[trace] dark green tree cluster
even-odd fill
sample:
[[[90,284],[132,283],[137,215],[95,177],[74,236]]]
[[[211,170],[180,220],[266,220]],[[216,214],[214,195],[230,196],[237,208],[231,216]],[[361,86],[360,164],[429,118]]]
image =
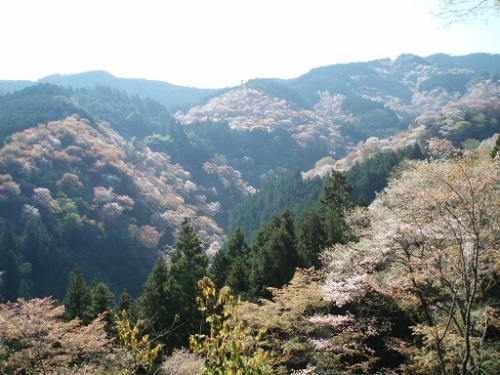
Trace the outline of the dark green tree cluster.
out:
[[[117,300],[104,281],[94,280],[90,285],[83,271],[79,266],[75,266],[70,275],[68,287],[63,301],[66,319],[80,318],[87,325],[101,313],[108,312],[107,320],[111,322],[114,314],[120,315],[122,311],[126,311],[128,319],[135,323],[140,319],[146,322],[146,331],[156,341],[167,343],[169,348],[186,346],[189,335],[199,330],[201,319],[196,303],[197,289],[197,281],[207,275],[208,258],[204,253],[190,220],[185,218],[177,243],[178,247],[172,255],[172,259],[168,267],[165,258],[161,257],[155,263],[147,280],[144,284],[142,293],[138,298],[134,298],[125,288]]]
[[[173,121],[170,112],[161,104],[151,99],[131,96],[124,91],[109,87],[97,85],[92,87],[75,89],[63,87],[48,83],[41,83],[0,97],[0,144],[4,141],[8,135],[34,126],[38,124],[61,119],[76,114],[92,123],[103,121],[109,122],[113,128],[126,138],[137,137],[141,139],[152,134],[166,135],[168,124]]]
[[[386,107],[381,103],[355,95],[349,95],[343,101],[341,107],[343,112],[355,114],[358,118],[355,124],[345,124],[342,128],[343,134],[349,137],[355,142],[366,139],[372,136],[382,137],[386,137],[398,131],[405,124],[401,122],[394,111]]]
[[[500,132],[500,120],[499,122],[500,112],[495,106],[488,107],[484,107],[479,110],[472,108],[467,109],[463,120],[456,123],[451,131],[449,138],[454,144],[457,147],[465,148],[465,145],[472,140],[478,144],[483,140],[488,138]]]
[[[6,301],[15,301],[18,297],[28,298],[59,294],[65,283],[65,278],[57,273],[49,272],[50,269],[57,269],[60,264],[60,253],[53,247],[52,240],[43,222],[30,218],[26,223],[22,236],[17,236],[12,225],[8,221],[4,226],[0,240],[0,270],[2,274],[2,284],[0,284],[0,298]]]
[[[291,280],[297,267],[320,267],[319,253],[323,249],[336,243],[346,243],[350,238],[345,219],[345,213],[352,205],[350,198],[350,186],[344,173],[333,171],[327,180],[320,200],[304,212],[296,224],[291,211],[287,208],[262,224],[256,233],[256,237],[251,246],[247,244],[242,230],[237,229],[229,240],[224,249],[217,254],[211,268],[211,276],[218,286],[227,285],[237,294],[245,298],[252,299],[269,296],[268,287],[281,287]]]
[[[46,83],[41,83],[7,95],[0,96],[0,144],[3,144],[5,140],[10,134],[50,121],[62,119],[71,115],[77,114],[93,122],[93,118],[87,110],[75,104],[70,98],[74,94],[72,89],[68,89],[58,86]]]
[[[192,222],[189,218],[185,218],[182,223],[180,231],[176,241],[175,248],[169,258],[169,268],[163,257],[158,260],[144,286],[143,292],[139,300],[141,313],[146,320],[153,337],[157,338],[166,344],[169,348],[188,345],[188,336],[194,332],[199,332],[202,317],[196,305],[197,287],[197,282],[207,275],[208,257],[204,252],[199,239],[195,232]],[[173,331],[173,335],[168,335]]]
[[[319,199],[324,185],[324,180],[317,178],[309,180],[304,180],[299,169],[290,169],[273,178],[268,179],[259,192],[249,197],[242,203],[232,209],[229,218],[228,232],[233,234],[238,227],[249,241],[254,241],[256,231],[266,222],[270,220],[275,215],[281,213],[286,207],[290,210],[295,218],[300,218],[304,212],[308,209],[311,204]]]
[[[413,146],[409,146],[400,150],[391,150],[377,153],[371,157],[361,162],[355,164],[347,173],[347,179],[352,188],[351,197],[352,201],[363,205],[371,203],[375,199],[376,193],[382,191],[387,185],[387,181],[394,169],[404,160],[421,160],[425,156],[416,142]]]
[[[101,313],[113,310],[115,296],[109,289],[105,282],[95,280],[92,285],[89,285],[82,270],[77,266],[72,270],[64,301],[65,313],[66,319],[73,319],[77,317],[81,319],[84,323],[89,323]]]

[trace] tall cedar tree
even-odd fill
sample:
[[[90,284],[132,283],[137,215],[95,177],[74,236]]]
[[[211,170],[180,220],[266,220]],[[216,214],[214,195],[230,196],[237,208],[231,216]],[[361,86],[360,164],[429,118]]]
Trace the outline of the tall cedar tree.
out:
[[[15,301],[18,296],[18,292],[21,280],[18,249],[16,238],[10,222],[6,222],[0,238],[0,271],[4,273],[1,275],[0,294],[0,300],[9,301]]]
[[[92,301],[92,295],[90,287],[88,285],[83,272],[77,265],[71,272],[68,288],[64,299],[65,315],[67,319],[71,319],[78,317],[85,323],[90,322],[90,309]]]
[[[164,342],[166,332],[173,326],[177,311],[178,310],[169,287],[171,283],[171,276],[164,259],[160,258],[156,262],[148,278],[143,287],[143,292],[140,298],[140,304],[142,311],[142,315],[146,320],[147,328],[152,337]],[[122,294],[120,301],[121,309],[128,310],[131,306],[131,296]]]
[[[324,189],[323,194],[320,201],[322,206],[322,211],[324,214],[323,220],[327,243],[324,245],[329,246],[338,243],[344,243],[348,240],[347,229],[344,216],[346,210],[353,206],[350,199],[351,185],[347,182],[347,178],[345,173],[339,171],[333,170],[326,183]]]
[[[301,259],[302,266],[306,268],[313,267],[319,268],[321,264],[319,257],[321,251],[327,243],[327,239],[325,230],[320,212],[320,207],[317,205],[313,205],[309,210],[305,212],[300,221],[297,237],[298,237],[298,249]]]
[[[92,318],[96,318],[100,313],[106,312],[111,312],[115,296],[109,289],[106,283],[102,281],[95,281],[91,293],[91,297],[90,314]],[[112,314],[108,314],[105,321],[111,322],[112,318]]]
[[[19,265],[17,256],[13,250],[8,250],[5,261],[5,270],[2,276],[2,283],[0,291],[0,297],[4,300],[14,302],[17,298],[21,280]]]
[[[3,229],[2,234],[0,238],[0,271],[6,271],[6,262],[8,251],[13,250],[18,256],[18,246],[15,234],[11,223],[7,221]]]
[[[243,232],[238,228],[229,240],[223,249],[217,253],[210,269],[211,278],[214,280],[217,287],[229,286],[234,294],[242,296],[247,292],[249,287],[250,251],[249,247],[246,242]]]
[[[252,266],[250,278],[250,296],[254,298],[264,297],[268,296],[267,287],[281,287],[292,279],[296,267],[300,266],[300,261],[297,249],[296,239],[292,216],[289,210],[285,209],[283,213],[279,216],[275,216],[271,221],[263,226],[259,231],[253,247],[253,253]]]
[[[196,298],[198,293],[197,286],[198,281],[207,275],[208,257],[204,252],[201,242],[195,232],[194,227],[190,218],[185,218],[182,223],[171,258],[172,263],[170,272],[172,277],[170,288],[174,295],[176,310],[177,310],[181,325],[176,331],[176,336],[182,343],[187,345],[188,341],[189,335],[199,331],[200,324],[202,319],[201,315],[196,304]]]
[[[318,268],[322,265],[319,256],[321,250],[337,243],[346,243],[349,239],[348,229],[344,217],[347,210],[353,206],[350,198],[351,186],[347,181],[347,177],[345,173],[333,170],[327,180],[319,203],[310,207],[303,215],[300,221],[298,229],[298,249],[301,260],[301,266],[306,268],[314,266]]]
[[[51,277],[50,272],[46,271],[50,269],[49,260],[50,237],[44,224],[32,218],[30,218],[27,222],[21,242],[22,261],[31,264],[31,279],[34,286],[33,295],[36,297],[42,297],[50,293],[50,289]]]

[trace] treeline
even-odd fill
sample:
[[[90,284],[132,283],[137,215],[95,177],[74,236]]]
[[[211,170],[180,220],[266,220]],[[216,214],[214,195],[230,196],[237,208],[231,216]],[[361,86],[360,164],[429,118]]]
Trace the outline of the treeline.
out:
[[[46,83],[40,83],[0,97],[0,142],[2,143],[10,134],[51,121],[60,120],[72,115],[76,114],[94,124],[102,121],[110,123],[113,128],[126,138],[138,137],[142,139],[148,135],[153,134],[166,135],[168,125],[173,121],[171,115],[164,106],[151,99],[132,96],[123,91],[104,86],[97,85],[90,88],[73,89]]]
[[[230,211],[227,232],[233,234],[238,228],[249,241],[254,241],[258,230],[264,222],[270,221],[273,216],[288,208],[292,214],[296,225],[300,222],[300,218],[308,211],[310,207],[316,205],[320,198],[324,188],[325,180],[318,177],[308,180],[304,180],[299,169],[290,169],[273,178],[268,179],[257,193],[249,197],[243,202],[237,205]],[[352,168],[345,172],[346,179],[351,188],[350,197],[353,204],[364,206],[369,204],[376,198],[376,193],[382,191],[387,185],[387,181],[394,170],[403,160],[421,160],[425,156],[418,144],[398,150],[389,150],[376,153],[369,158],[355,164]]]
[[[251,300],[269,296],[268,287],[280,287],[290,281],[297,267],[306,268],[320,266],[319,255],[320,250],[336,243],[342,243],[348,240],[349,235],[343,214],[352,206],[350,199],[350,192],[351,188],[344,173],[333,171],[326,182],[319,201],[312,204],[304,211],[298,219],[294,219],[290,209],[286,208],[279,214],[273,215],[271,219],[262,223],[256,233],[255,238],[252,243],[248,243],[241,229],[237,228],[224,249],[215,256],[211,269],[211,277],[219,287],[226,285],[230,287],[233,292]]]
[[[263,185],[258,193],[248,197],[245,201],[231,210],[229,217],[229,222],[228,233],[233,233],[239,228],[248,240],[254,241],[256,232],[263,222],[269,221],[276,214],[288,208],[297,222],[302,215],[312,204],[318,200],[323,189],[324,180],[318,177],[310,180],[305,180],[302,176],[300,169],[290,169],[280,174],[276,177],[269,178]]]

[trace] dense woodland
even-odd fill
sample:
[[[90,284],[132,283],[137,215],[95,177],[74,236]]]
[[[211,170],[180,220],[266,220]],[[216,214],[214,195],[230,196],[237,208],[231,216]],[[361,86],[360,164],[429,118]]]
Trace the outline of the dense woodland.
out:
[[[279,374],[430,374],[488,374],[500,372],[499,351],[499,173],[500,93],[498,56],[478,54],[465,57],[403,55],[396,59],[318,68],[293,80],[253,80],[234,88],[211,92],[201,101],[201,92],[184,89],[175,106],[168,107],[140,92],[129,91],[144,81],[112,87],[93,81],[92,74],[74,77],[65,88],[65,76],[56,76],[34,85],[0,84],[5,92],[0,98],[0,370],[3,374],[48,373]]]

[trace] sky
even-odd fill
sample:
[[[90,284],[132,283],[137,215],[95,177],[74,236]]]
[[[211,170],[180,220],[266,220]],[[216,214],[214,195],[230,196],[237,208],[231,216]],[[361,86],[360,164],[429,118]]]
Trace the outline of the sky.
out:
[[[436,53],[462,55],[475,52],[500,53],[500,18],[480,19],[472,22],[444,27],[442,22],[431,13],[437,9],[439,0],[166,0],[96,0],[13,0],[0,3],[0,80],[36,80],[51,74],[71,74],[95,70],[104,70],[118,77],[137,78],[164,81],[178,85],[203,88],[218,88],[234,86],[253,78],[295,78],[317,67],[341,63],[369,61],[384,58],[393,58],[409,52],[423,57]]]

